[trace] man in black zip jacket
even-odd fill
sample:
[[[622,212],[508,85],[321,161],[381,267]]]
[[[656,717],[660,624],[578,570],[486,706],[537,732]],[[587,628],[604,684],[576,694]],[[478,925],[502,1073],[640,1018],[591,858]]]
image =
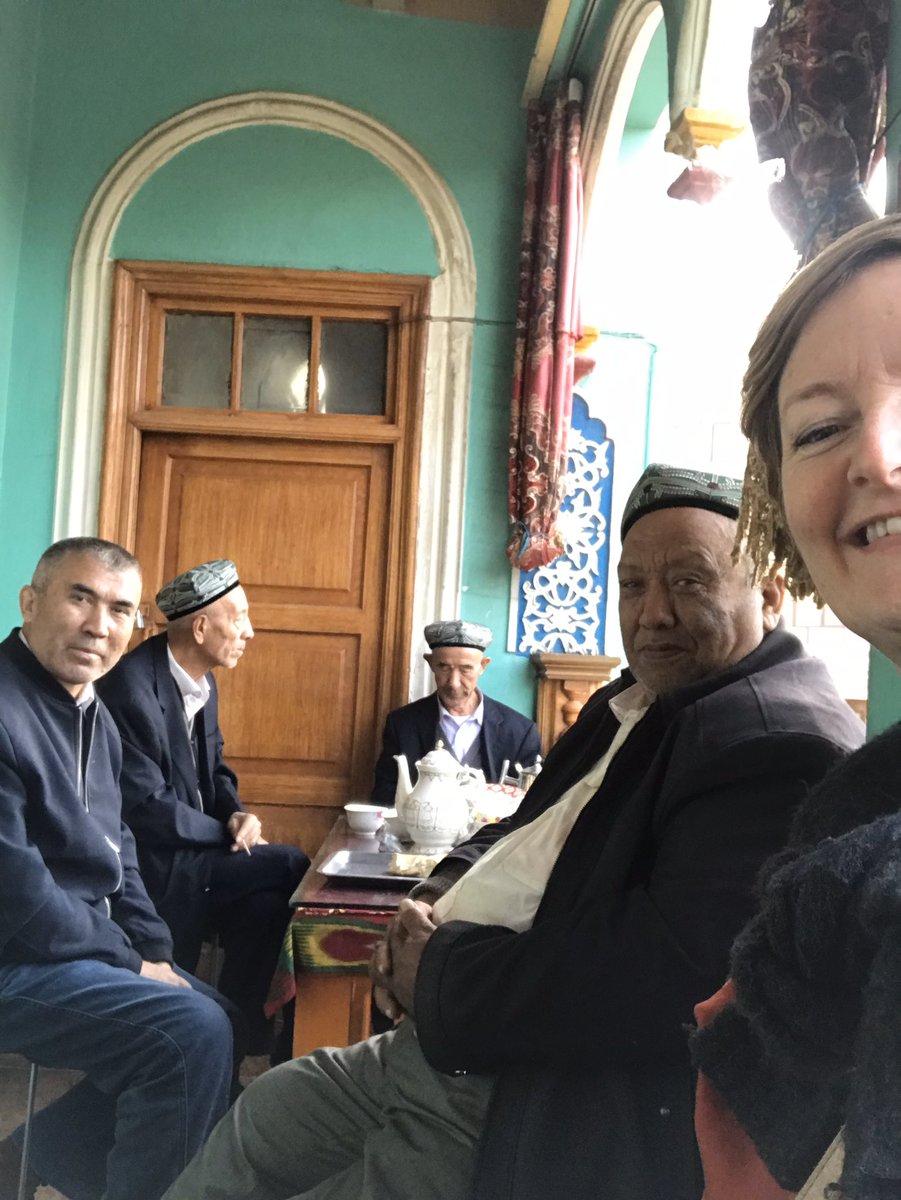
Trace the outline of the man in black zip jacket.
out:
[[[784,841],[793,810],[810,785],[863,740],[864,728],[838,694],[823,667],[778,625],[783,585],[770,577],[755,585],[745,562],[731,558],[741,485],[722,476],[650,466],[626,503],[620,564],[620,625],[631,670],[594,696],[554,748],[515,816],[453,850],[401,908],[372,969],[386,1012],[405,1015],[397,1029],[341,1050],[321,1049],[265,1073],[224,1118],[164,1200],[425,1200],[699,1200],[704,1187],[693,1131],[693,1075],[684,1028],[694,1008],[726,975],[730,943],[752,907],[752,882],[763,860]]]
[[[39,1064],[83,1071],[84,1079],[33,1119],[28,1195],[43,1181],[75,1200],[157,1200],[227,1107],[232,1068],[230,1018],[206,988],[173,971],[171,936],[149,900],[138,871],[133,838],[122,821],[119,782],[121,743],[109,714],[94,693],[94,682],[119,659],[131,635],[142,588],[138,562],[121,547],[91,537],[54,543],[39,561],[32,581],[19,595],[24,624],[0,644],[0,1052],[19,1052]],[[16,1134],[0,1144],[0,1200],[15,1195],[20,1159]]]

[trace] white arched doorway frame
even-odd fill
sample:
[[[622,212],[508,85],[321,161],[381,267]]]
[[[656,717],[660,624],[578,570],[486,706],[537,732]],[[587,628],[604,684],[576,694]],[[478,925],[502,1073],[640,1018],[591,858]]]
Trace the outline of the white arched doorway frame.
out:
[[[580,149],[585,195],[585,213],[590,215],[592,201],[595,191],[601,192],[609,173],[615,169],[629,108],[638,78],[651,41],[663,16],[663,10],[660,0],[622,0],[613,17],[607,36],[601,61],[591,80],[583,125]]]
[[[54,526],[54,538],[93,533],[96,529],[103,446],[113,271],[112,244],[126,207],[149,178],[180,151],[215,134],[254,125],[281,125],[330,134],[371,154],[395,172],[412,193],[429,222],[439,269],[431,288],[424,397],[410,683],[410,696],[426,693],[428,672],[418,653],[416,631],[437,616],[458,615],[460,607],[465,478],[476,276],[472,243],[459,206],[445,181],[410,143],[365,113],[317,96],[267,91],[224,96],[186,109],[149,131],[119,158],[96,189],[81,224],[75,244],[69,282]]]
[[[600,247],[604,228],[603,199],[614,186],[621,143],[633,94],[652,39],[665,15],[660,0],[622,0],[614,14],[607,36],[601,61],[590,83],[580,147],[585,197],[584,278],[588,273],[588,264],[602,262]],[[604,644],[606,654],[618,657],[625,663],[625,655],[617,619],[619,592],[615,567],[621,552],[619,533],[625,496],[623,487],[614,486],[609,529],[609,564],[607,591],[607,616]],[[615,414],[606,408],[591,413],[604,422],[615,444],[615,472],[620,481],[637,479],[644,466],[644,444],[631,439],[617,438]],[[582,307],[590,321],[590,308]]]

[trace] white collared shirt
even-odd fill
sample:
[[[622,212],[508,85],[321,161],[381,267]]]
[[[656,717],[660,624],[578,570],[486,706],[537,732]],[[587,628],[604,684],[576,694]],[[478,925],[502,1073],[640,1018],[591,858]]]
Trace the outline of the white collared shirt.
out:
[[[193,728],[196,715],[204,706],[208,700],[211,692],[209,683],[205,675],[198,680],[194,680],[177,661],[167,644],[167,650],[170,672],[181,695],[189,738],[193,735]]]
[[[621,724],[608,749],[593,767],[540,816],[496,842],[434,905],[431,919],[437,924],[459,919],[484,924],[499,924],[518,932],[530,929],[558,856],[581,811],[597,792],[615,756],[656,698],[637,683],[610,700],[609,708]]]
[[[484,717],[484,698],[479,690],[479,703],[473,713],[466,716],[458,716],[450,713],[438,699],[439,715],[439,726],[448,749],[452,752],[459,762],[463,762],[464,757],[480,734]]]

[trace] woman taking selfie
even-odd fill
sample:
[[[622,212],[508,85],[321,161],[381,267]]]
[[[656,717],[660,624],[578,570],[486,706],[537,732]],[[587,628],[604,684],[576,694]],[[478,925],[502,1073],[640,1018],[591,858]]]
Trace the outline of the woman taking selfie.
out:
[[[827,1195],[842,1200],[901,1199],[901,727],[896,726],[849,758],[801,803],[788,849],[766,867],[759,885],[759,912],[734,944],[731,982],[701,1012],[693,1049],[700,1071],[697,1129],[705,1168],[706,1200],[772,1200],[801,1191],[806,1198]],[[812,593],[901,669],[901,215],[859,226],[829,248],[793,279],[766,319],[752,349],[743,389],[742,426],[751,443],[740,530],[759,573],[783,563],[789,590],[798,598]]]

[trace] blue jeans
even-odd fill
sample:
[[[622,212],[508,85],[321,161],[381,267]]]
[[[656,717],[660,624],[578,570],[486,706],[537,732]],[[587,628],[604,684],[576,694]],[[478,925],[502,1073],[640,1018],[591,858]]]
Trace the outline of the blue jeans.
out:
[[[31,1164],[37,1176],[74,1200],[157,1200],[198,1150],[227,1107],[232,1071],[232,1032],[230,1020],[211,989],[193,979],[191,989],[174,987],[92,959],[68,963],[0,965],[0,1052],[21,1053],[41,1065],[83,1071],[86,1076],[65,1095],[41,1111],[33,1121]]]

